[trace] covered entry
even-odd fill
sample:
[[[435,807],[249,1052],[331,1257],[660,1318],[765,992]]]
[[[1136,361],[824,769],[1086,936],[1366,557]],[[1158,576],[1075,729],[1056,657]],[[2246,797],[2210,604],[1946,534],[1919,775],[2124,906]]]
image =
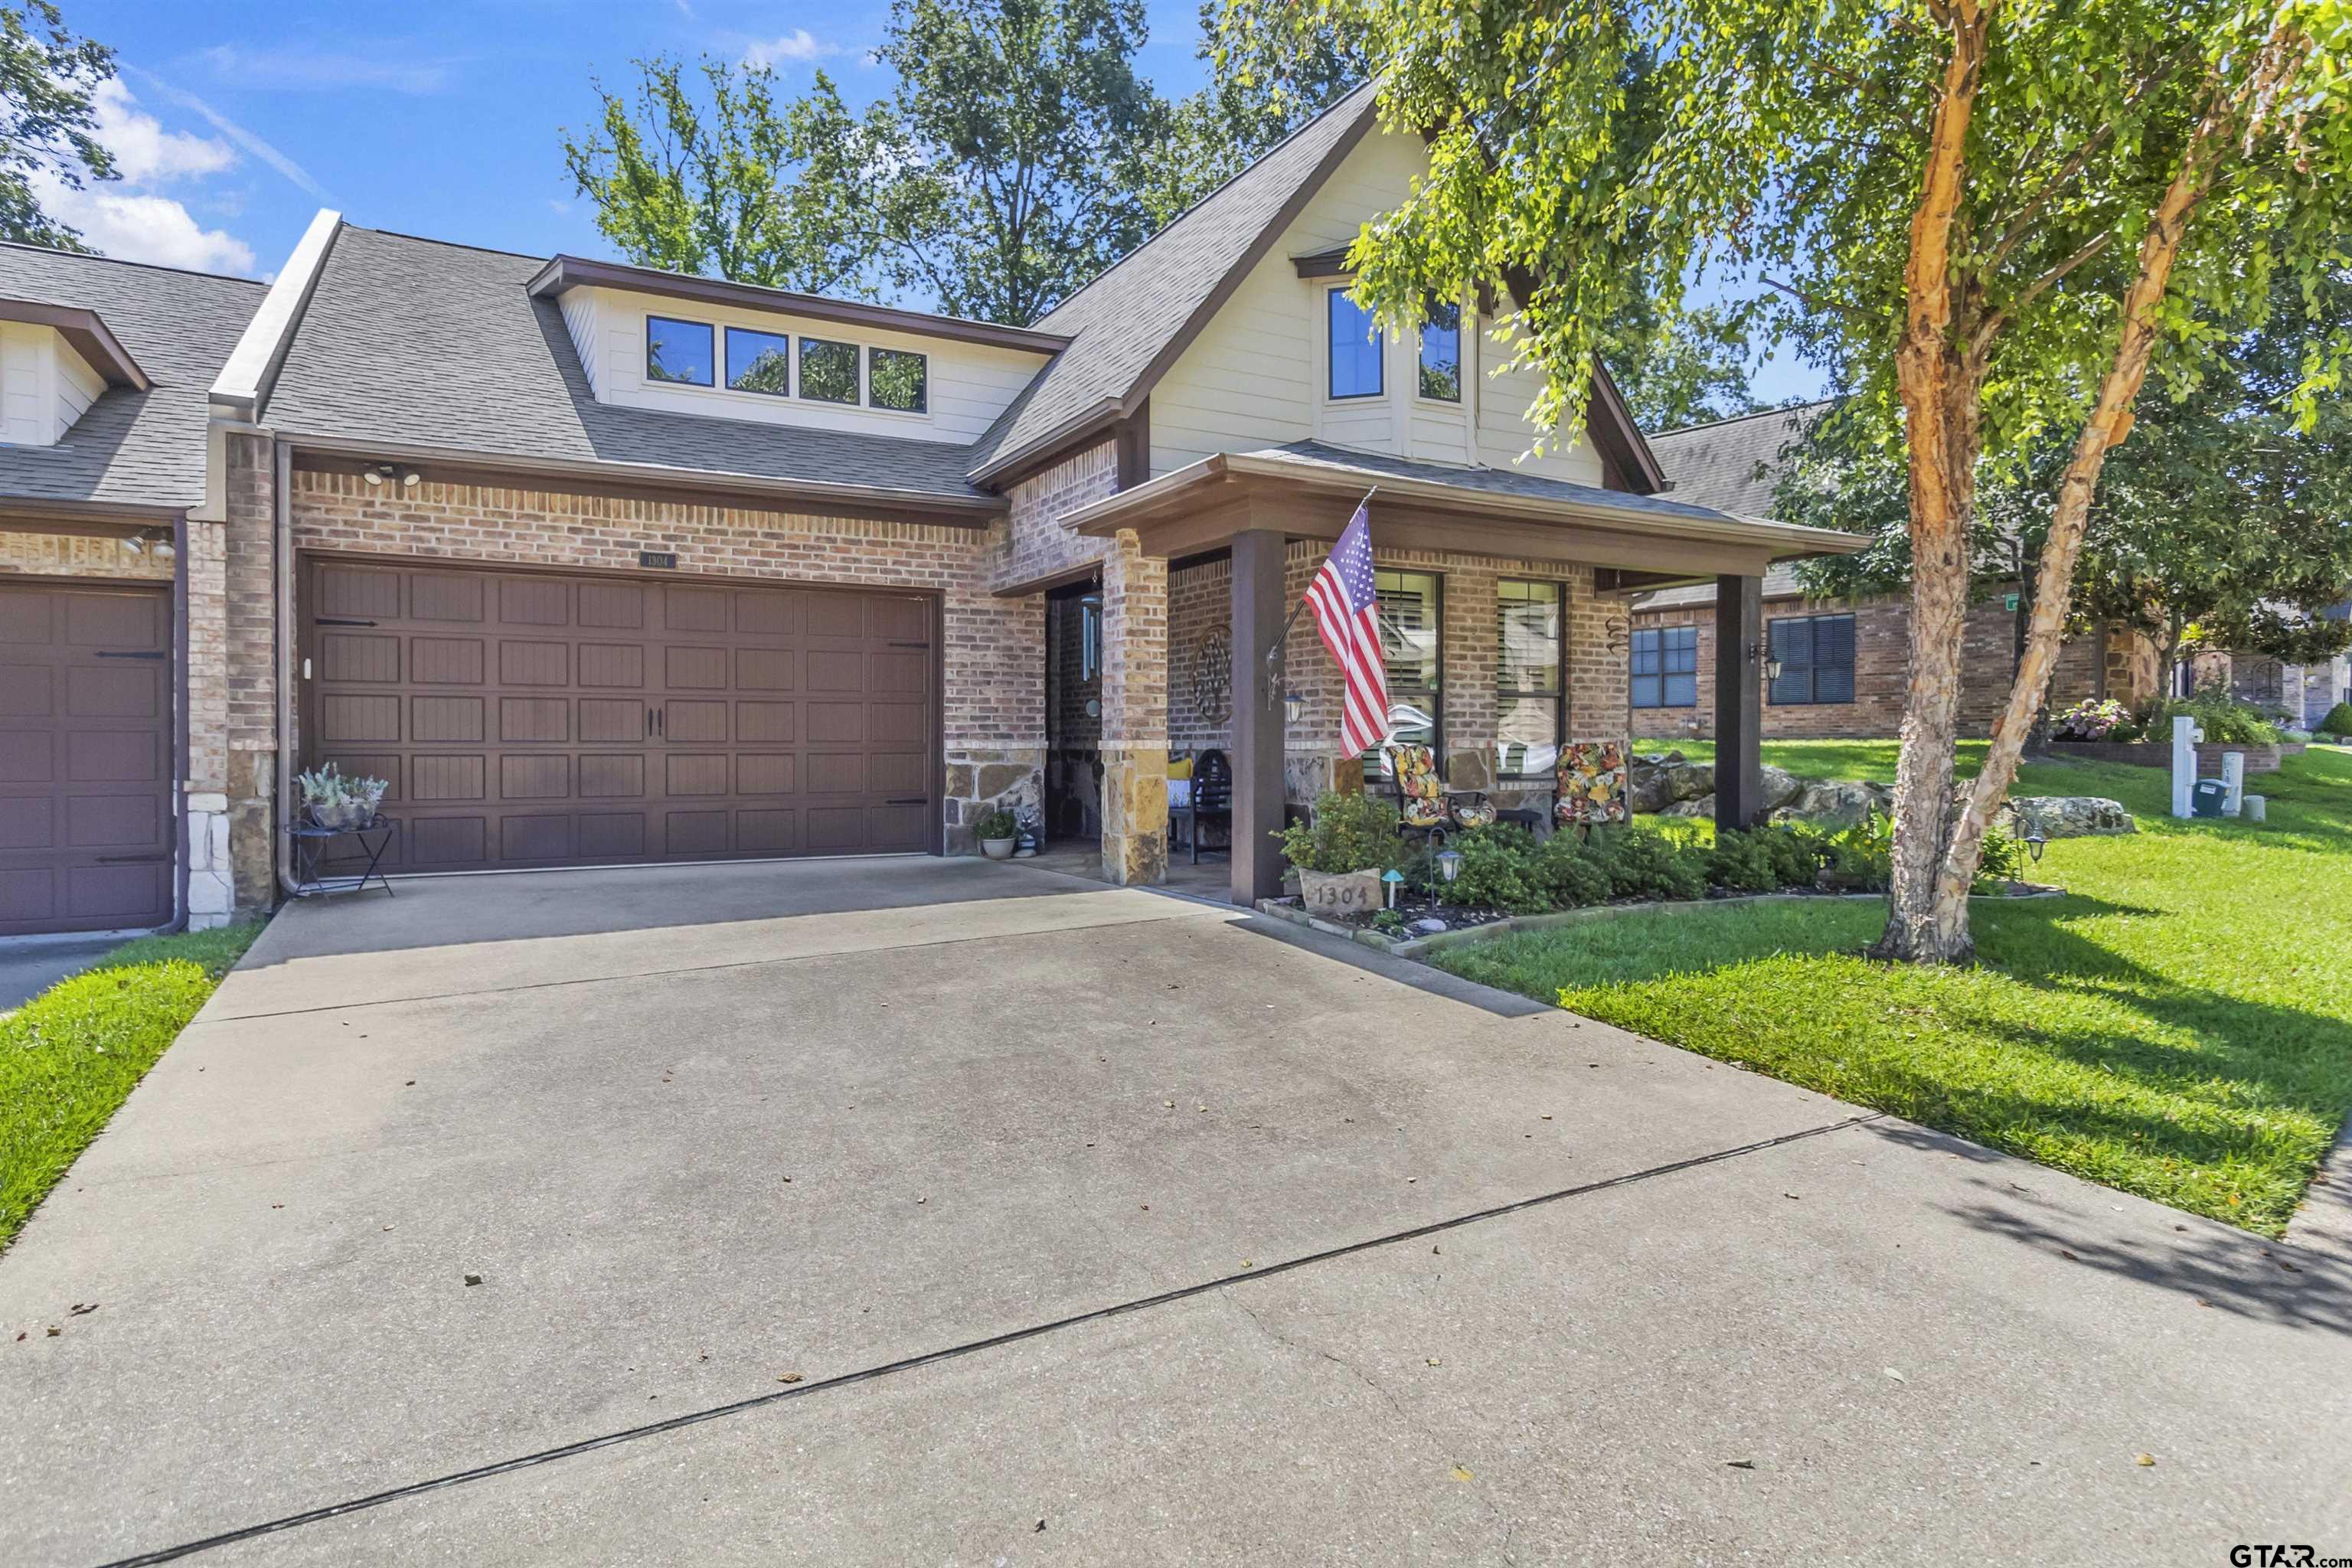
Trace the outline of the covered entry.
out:
[[[389,781],[383,811],[403,824],[386,867],[413,871],[934,850],[940,819],[935,600],[927,595],[692,579],[669,580],[312,557],[305,567],[299,658],[307,667],[300,717],[305,761]]]

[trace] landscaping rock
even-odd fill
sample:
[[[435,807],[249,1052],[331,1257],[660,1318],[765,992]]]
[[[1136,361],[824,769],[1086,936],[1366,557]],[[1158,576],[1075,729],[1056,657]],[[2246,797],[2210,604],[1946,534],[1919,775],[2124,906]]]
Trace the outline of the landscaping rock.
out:
[[[1776,810],[1794,801],[1806,789],[1806,783],[1786,770],[1766,763],[1760,770],[1762,788],[1762,805],[1767,811]],[[1713,781],[1711,776],[1709,785],[1712,790]]]
[[[1772,811],[1770,820],[1775,822],[1801,821],[1824,827],[1840,828],[1862,823],[1872,814],[1891,815],[1893,794],[1892,787],[1873,782],[1835,780],[1807,783],[1791,802]]]
[[[1628,788],[1634,813],[1665,813],[1674,802],[1694,800],[1711,794],[1714,787],[1714,770],[1709,764],[1686,763],[1679,752],[1668,752],[1663,757],[1635,757],[1631,769]]]
[[[2005,826],[2021,837],[2037,831],[2046,839],[2075,837],[2126,835],[2137,831],[2134,818],[2119,802],[2106,797],[2079,796],[2011,797],[2004,805]]]

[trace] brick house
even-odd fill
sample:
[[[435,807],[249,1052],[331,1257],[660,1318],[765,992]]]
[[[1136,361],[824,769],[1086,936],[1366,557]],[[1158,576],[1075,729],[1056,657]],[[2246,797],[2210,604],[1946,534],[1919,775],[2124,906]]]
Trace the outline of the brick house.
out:
[[[1901,593],[1850,599],[1808,596],[1790,564],[1769,570],[1762,583],[1769,655],[1780,671],[1765,677],[1761,731],[1767,739],[1893,737],[1899,730],[1907,677],[1910,603]],[[1710,583],[1670,587],[1636,598],[1632,616],[1632,733],[1644,739],[1715,738],[1715,587]],[[1829,405],[1816,402],[1650,437],[1677,498],[1743,516],[1769,516],[1780,455]],[[2049,704],[2061,709],[2086,696],[2116,696],[2130,703],[2157,690],[2156,652],[2146,639],[2119,626],[2101,627],[2064,643],[2053,676]],[[1963,735],[1988,735],[2007,699],[2014,670],[2016,619],[2013,593],[2002,589],[1972,607],[1964,623],[1960,730]]]
[[[1346,245],[1426,166],[1419,141],[1379,130],[1369,89],[1352,94],[1027,329],[580,259],[520,256],[368,229],[321,212],[268,287],[8,247],[0,267],[1,409],[18,410],[18,327],[35,366],[27,446],[0,450],[0,662],[10,665],[0,809],[0,931],[209,922],[278,901],[289,881],[289,773],[325,763],[388,780],[394,873],[889,852],[969,853],[977,818],[1001,805],[1047,809],[1058,830],[1098,837],[1111,879],[1148,883],[1164,874],[1171,752],[1225,749],[1235,765],[1235,897],[1270,890],[1279,871],[1267,829],[1358,764],[1337,757],[1338,678],[1310,631],[1280,641],[1285,618],[1348,516],[1369,489],[1400,731],[1433,740],[1454,784],[1529,793],[1561,739],[1626,734],[1633,595],[1668,584],[1714,581],[1720,625],[1756,626],[1772,563],[1855,542],[1665,496],[1664,472],[1603,374],[1579,440],[1528,458],[1533,377],[1496,373],[1488,300],[1436,306],[1412,342],[1377,337],[1347,296]],[[1717,798],[1733,816],[1754,799],[1755,731],[1734,730]]]

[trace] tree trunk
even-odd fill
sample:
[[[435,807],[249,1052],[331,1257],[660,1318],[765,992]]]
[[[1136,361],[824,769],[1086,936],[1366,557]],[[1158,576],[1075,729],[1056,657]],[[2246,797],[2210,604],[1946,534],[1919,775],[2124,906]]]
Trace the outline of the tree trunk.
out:
[[[2015,775],[2032,716],[2045,696],[2062,636],[2066,605],[2095,486],[2108,451],[2126,438],[2133,422],[2132,405],[2145,380],[2158,336],[2157,316],[2191,214],[2208,184],[2225,123],[2219,101],[2193,132],[2176,173],[2153,213],[2140,246],[2137,270],[2122,300],[2119,342],[2059,484],[2056,506],[2042,557],[2038,593],[2029,626],[2027,647],[1981,770],[1957,820],[1933,890],[1939,929],[1955,917],[1965,931],[1967,897],[1979,864],[1984,833]]]
[[[1895,356],[1896,380],[1906,416],[1913,574],[1909,671],[1895,794],[1893,858],[1886,927],[1873,952],[1883,959],[1919,962],[1964,960],[1970,952],[1964,900],[1955,926],[1935,895],[1954,805],[1953,783],[1961,648],[1968,597],[1981,398],[1982,363],[1969,356],[1954,327],[1953,232],[1967,170],[1967,138],[1988,47],[1990,6],[1957,0],[1946,13],[1953,39],[1936,107],[1920,197],[1913,216],[1906,273],[1906,322]]]

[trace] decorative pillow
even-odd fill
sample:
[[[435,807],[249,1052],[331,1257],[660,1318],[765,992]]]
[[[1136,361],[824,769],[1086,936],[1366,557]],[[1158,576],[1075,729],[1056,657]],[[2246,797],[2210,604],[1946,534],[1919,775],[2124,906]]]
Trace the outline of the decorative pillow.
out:
[[[1452,805],[1452,816],[1456,825],[1465,828],[1480,827],[1492,825],[1496,818],[1496,806],[1482,795],[1455,799]]]
[[[1555,818],[1559,823],[1578,825],[1624,823],[1630,816],[1627,795],[1627,745],[1622,741],[1571,742],[1561,746],[1557,765]]]
[[[1383,749],[1399,790],[1401,816],[1405,826],[1419,828],[1444,826],[1449,817],[1433,747],[1410,743],[1391,743]]]
[[[1171,781],[1188,781],[1192,777],[1193,760],[1188,757],[1170,761],[1167,771],[1167,777]]]

